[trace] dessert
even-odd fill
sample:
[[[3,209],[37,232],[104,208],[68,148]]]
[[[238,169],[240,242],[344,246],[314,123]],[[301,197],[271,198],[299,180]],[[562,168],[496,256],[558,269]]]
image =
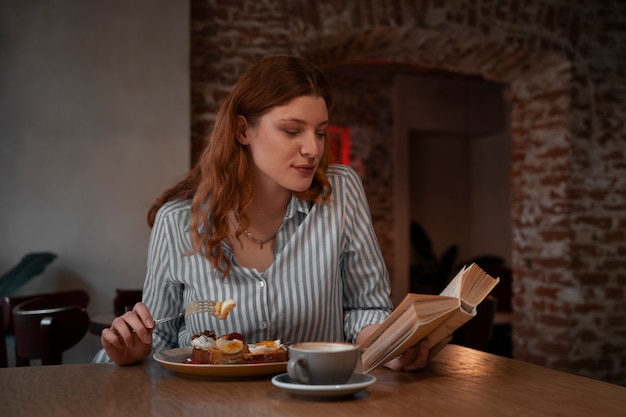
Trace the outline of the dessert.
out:
[[[192,336],[192,355],[191,360],[193,363],[216,364],[229,364],[240,363],[242,360],[242,355],[249,352],[248,345],[243,341],[243,337],[237,333],[232,333],[218,337],[216,336],[215,332],[211,330],[196,334]]]
[[[244,363],[263,363],[282,362],[286,362],[288,359],[287,349],[282,344],[280,340],[275,340],[273,341],[263,341],[253,344],[248,345],[249,353],[242,354],[242,359]]]
[[[229,300],[215,302],[213,309],[212,315],[219,318],[219,320],[224,320],[229,314],[232,309],[236,306],[236,302],[231,299],[227,299]]]
[[[191,359],[186,363],[197,364],[247,364],[264,363],[285,362],[288,360],[287,349],[281,344],[280,340],[268,341],[262,341],[255,344],[246,344],[241,334],[237,333],[232,333],[218,337],[213,330],[207,330],[192,336],[192,354]]]

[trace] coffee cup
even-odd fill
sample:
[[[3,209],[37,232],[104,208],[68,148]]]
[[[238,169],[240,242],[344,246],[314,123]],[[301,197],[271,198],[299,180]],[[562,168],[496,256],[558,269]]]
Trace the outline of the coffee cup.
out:
[[[305,342],[291,345],[289,349],[289,360],[287,366],[287,372],[290,378],[295,381],[303,384],[320,385],[333,385],[346,383],[350,378],[354,372],[357,362],[359,349],[357,345],[339,342]]]

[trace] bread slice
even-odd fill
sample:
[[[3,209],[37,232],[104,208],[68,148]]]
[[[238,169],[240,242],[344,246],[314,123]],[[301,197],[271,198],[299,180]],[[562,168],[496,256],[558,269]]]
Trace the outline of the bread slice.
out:
[[[265,363],[286,362],[288,359],[288,352],[284,345],[282,345],[280,340],[276,340],[272,341],[262,341],[248,346],[250,352],[242,354],[242,359],[243,363],[253,364],[254,363]]]
[[[199,348],[193,348],[192,353],[191,361],[195,363],[210,364],[234,364],[241,363],[243,359],[243,353],[241,352],[229,354],[223,352],[218,349],[214,348],[207,349],[207,350]]]
[[[248,345],[244,341],[243,337],[238,333],[233,333],[217,337],[216,333],[211,330],[192,335],[192,356],[188,363],[205,364],[251,364],[285,362],[288,360],[288,351],[284,345],[278,340],[271,341],[267,340]]]
[[[191,363],[212,364],[234,364],[242,362],[242,356],[249,352],[248,345],[243,341],[243,337],[237,333],[233,333],[217,337],[214,331],[206,331],[192,336],[192,352]]]
[[[242,355],[242,362],[248,364],[265,363],[288,362],[288,357],[287,350],[283,348],[273,352],[258,354],[254,354],[250,353]]]

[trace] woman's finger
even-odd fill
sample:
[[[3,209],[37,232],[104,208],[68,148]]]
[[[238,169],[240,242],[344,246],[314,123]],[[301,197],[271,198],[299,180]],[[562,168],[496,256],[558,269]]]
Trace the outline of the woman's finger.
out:
[[[404,361],[403,371],[411,371],[418,370],[423,368],[427,365],[429,358],[429,343],[426,338],[413,348],[416,351]]]
[[[119,338],[123,340],[125,345],[129,348],[133,348],[137,339],[146,344],[151,343],[151,330],[154,325],[150,314],[145,306],[141,306],[137,305],[133,310],[125,313],[121,316],[114,319],[109,329],[112,332]],[[152,326],[148,329],[145,324],[146,320]]]
[[[138,335],[142,342],[146,344],[151,343],[152,339],[152,331],[154,327],[154,321],[151,314],[144,303],[138,302],[134,307],[132,311],[133,315],[129,317],[129,324],[134,332]]]
[[[132,311],[136,313],[139,317],[147,329],[152,329],[154,326],[154,321],[152,316],[146,305],[141,302],[137,302],[134,307]]]

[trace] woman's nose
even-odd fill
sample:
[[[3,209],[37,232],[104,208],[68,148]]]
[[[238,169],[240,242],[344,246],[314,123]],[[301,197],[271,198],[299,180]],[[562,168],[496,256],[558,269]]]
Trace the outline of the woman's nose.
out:
[[[314,158],[318,156],[321,152],[324,145],[324,141],[319,139],[316,132],[306,133],[301,146],[301,154],[308,157]]]

